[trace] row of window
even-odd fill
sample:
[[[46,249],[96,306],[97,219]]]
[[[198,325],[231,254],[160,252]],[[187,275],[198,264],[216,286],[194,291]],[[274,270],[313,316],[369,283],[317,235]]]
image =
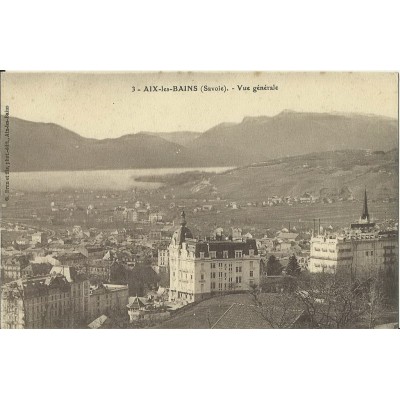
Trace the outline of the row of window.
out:
[[[241,271],[242,266],[242,262],[238,263],[236,263],[236,272],[238,272],[238,269],[239,267]],[[218,267],[221,268],[224,266],[226,270],[227,264],[223,265],[223,263],[218,263]],[[216,267],[216,263],[211,263],[211,269],[215,269]],[[230,263],[228,265],[229,270],[231,271],[234,264]],[[254,262],[252,261],[250,261],[250,268],[253,268],[254,264]],[[201,264],[202,267],[205,265]]]
[[[220,290],[232,289],[234,288],[233,283],[229,283],[228,285],[225,283],[218,283],[218,289]],[[212,282],[211,285],[211,289],[216,289],[216,282]],[[241,280],[237,280],[236,283],[241,283]],[[202,289],[203,291],[203,288]]]
[[[241,250],[235,250],[235,258],[243,258],[243,251]],[[210,251],[209,254],[211,259],[213,259],[217,258],[217,252],[215,251]],[[228,259],[229,257],[229,252],[224,250],[223,253],[223,257],[224,259]],[[254,251],[255,250],[251,249],[249,251],[249,256],[254,256]],[[203,259],[205,258],[205,252],[200,252],[200,258]]]
[[[213,279],[214,279],[217,277],[217,273],[215,272],[211,272],[210,274],[210,278]],[[242,267],[236,267],[236,273],[242,273]],[[205,279],[205,275],[203,272],[200,276],[200,280],[202,281]],[[219,273],[218,271],[218,277],[221,278],[224,276],[224,273],[220,271]],[[250,277],[252,277],[254,276],[254,272],[255,271],[251,270],[249,272]],[[183,273],[180,270],[180,277],[182,278]],[[185,279],[188,279],[188,274],[185,274]],[[190,280],[193,280],[193,275],[190,275]],[[175,277],[175,272],[173,272],[173,276]],[[232,271],[230,268],[229,272],[231,273]],[[99,296],[97,296],[98,302],[99,300]],[[225,278],[227,274],[225,271]],[[108,294],[107,297],[108,299]]]

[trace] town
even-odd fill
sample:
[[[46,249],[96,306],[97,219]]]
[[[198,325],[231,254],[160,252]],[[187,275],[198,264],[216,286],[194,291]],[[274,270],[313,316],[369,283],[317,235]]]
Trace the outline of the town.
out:
[[[366,188],[361,199],[355,199],[349,191],[343,191],[336,198],[320,197],[307,193],[296,196],[272,196],[252,202],[223,199],[213,194],[203,200],[177,197],[172,190],[162,188],[155,190],[137,188],[127,191],[68,190],[43,193],[15,192],[3,212],[1,231],[2,249],[1,278],[1,328],[222,328],[359,327],[398,326],[398,220],[395,213],[390,214],[389,201],[369,202]],[[337,306],[338,298],[330,298],[333,285],[347,302],[340,318],[334,318],[332,304]],[[336,213],[340,218],[329,217],[337,204],[343,209],[358,210],[359,220],[343,221],[344,212]],[[379,218],[371,218],[369,211],[370,207]],[[280,211],[285,217],[278,218]]]

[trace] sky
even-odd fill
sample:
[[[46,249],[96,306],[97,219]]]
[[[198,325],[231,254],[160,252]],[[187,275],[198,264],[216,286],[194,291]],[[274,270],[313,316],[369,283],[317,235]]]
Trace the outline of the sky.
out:
[[[204,73],[197,72],[109,73],[48,73],[8,72],[1,75],[1,112],[4,113],[5,105],[9,106],[10,116],[38,122],[50,122],[58,124],[83,136],[100,139],[111,138],[142,131],[153,132],[192,131],[202,132],[224,122],[239,122],[246,116],[275,115],[286,109],[301,112],[321,112],[360,113],[381,115],[397,119],[398,107],[398,76],[394,73]],[[145,92],[145,86],[171,87],[197,85],[197,92]],[[252,88],[258,86],[277,86],[278,90],[265,90],[254,93]],[[200,91],[204,85],[211,87],[225,87],[228,91]],[[239,91],[238,85],[251,88]]]

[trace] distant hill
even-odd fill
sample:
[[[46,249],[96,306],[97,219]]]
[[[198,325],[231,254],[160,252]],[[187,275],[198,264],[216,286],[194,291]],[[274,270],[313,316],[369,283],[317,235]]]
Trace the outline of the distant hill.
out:
[[[182,146],[159,137],[146,134],[138,134],[126,135],[116,139],[110,139],[98,140],[85,138],[56,124],[48,123],[39,123],[27,121],[16,118],[10,118],[10,129],[11,133],[10,144],[11,171],[69,170],[98,169],[148,168],[167,167],[184,167],[191,166],[192,157],[189,151]]]
[[[159,132],[155,133],[147,132],[139,132],[147,135],[151,135],[156,136],[171,142],[179,145],[186,146],[188,145],[194,140],[201,136],[202,132],[183,131],[179,131],[181,132]]]
[[[375,116],[353,114],[301,113],[290,111],[285,111],[273,117],[245,117],[241,123],[228,125],[222,124],[207,131],[188,145],[189,148],[198,154],[202,154],[209,162],[218,162],[224,165],[246,165],[251,163],[274,158],[316,152],[346,149],[358,149],[389,150],[397,147],[397,120]]]
[[[344,150],[342,151],[323,152],[297,156],[287,157],[238,168],[221,174],[205,174],[201,177],[193,175],[194,179],[176,186],[173,191],[177,197],[189,197],[197,198],[216,197],[240,200],[259,201],[275,195],[280,196],[301,196],[307,192],[318,197],[335,200],[341,198],[348,199],[351,195],[356,199],[362,199],[364,188],[367,187],[370,199],[381,200],[398,197],[398,151],[394,150],[386,152],[379,151],[375,152],[359,150]]]
[[[203,133],[193,132],[151,133],[146,132],[125,135],[115,139],[98,140],[85,138],[56,124],[32,122],[10,117],[11,145],[11,171],[67,170],[184,167],[219,166],[240,166],[276,158],[325,151],[351,149],[366,149],[386,151],[397,147],[397,121],[389,118],[365,115],[351,115],[304,113],[285,111],[273,117],[248,117],[238,124],[222,123]]]

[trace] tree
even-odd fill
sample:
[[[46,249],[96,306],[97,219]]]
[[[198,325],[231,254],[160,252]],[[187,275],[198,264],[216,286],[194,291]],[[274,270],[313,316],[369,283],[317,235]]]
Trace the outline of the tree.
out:
[[[128,282],[128,272],[124,265],[119,263],[114,263],[111,267],[110,280],[112,283],[117,284],[127,284]]]
[[[140,265],[136,265],[133,269],[129,271],[128,279],[129,293],[131,297],[137,295],[141,296],[145,295],[147,290],[156,288],[160,279],[154,270],[150,267]]]
[[[384,298],[383,287],[382,283],[379,279],[375,278],[368,278],[364,283],[359,285],[357,289],[360,291],[360,295],[363,297],[367,307],[366,311],[368,323],[368,327],[371,329],[376,325],[376,321],[377,317],[382,311],[384,307]]]
[[[382,294],[384,303],[389,306],[393,306],[398,307],[399,301],[399,271],[398,266],[390,266],[381,270],[379,274],[379,279],[382,283]]]
[[[304,311],[312,328],[353,328],[364,321],[365,316],[372,310],[375,312],[375,308],[371,308],[368,298],[368,282],[365,280],[354,282],[337,274],[318,274],[309,275],[309,279],[299,282],[299,287],[295,293],[296,297],[303,305]]]
[[[253,287],[249,292],[252,297],[252,302],[260,316],[269,324],[271,328],[280,329],[291,328],[297,319],[299,318],[303,311],[296,298],[291,292],[284,292],[279,294],[265,293],[263,295],[257,287]]]
[[[293,255],[289,258],[289,262],[287,267],[286,268],[286,273],[289,275],[293,276],[297,276],[300,274],[301,270],[301,268],[298,263],[295,255]]]
[[[268,260],[266,268],[267,276],[272,276],[281,275],[283,267],[282,266],[280,262],[276,258],[274,255],[271,255]]]

